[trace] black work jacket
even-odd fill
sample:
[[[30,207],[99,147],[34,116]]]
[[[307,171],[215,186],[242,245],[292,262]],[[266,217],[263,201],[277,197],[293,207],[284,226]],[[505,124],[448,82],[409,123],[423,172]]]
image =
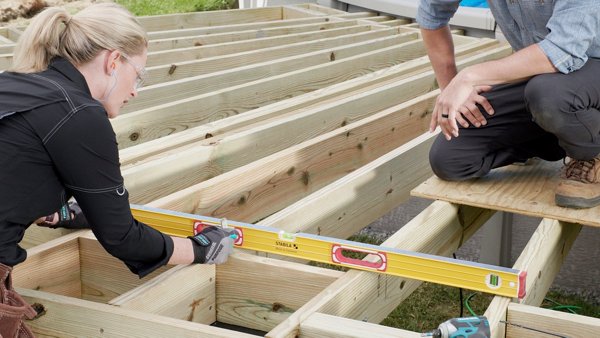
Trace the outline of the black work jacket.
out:
[[[52,62],[47,70],[39,73],[25,74],[6,72],[0,74],[0,262],[11,267],[26,259],[26,252],[18,244],[22,239],[26,228],[36,219],[56,212],[72,195],[80,205],[96,237],[109,253],[125,262],[129,269],[141,277],[166,264],[173,252],[173,243],[171,238],[132,218],[128,197],[121,174],[116,137],[104,108],[92,97],[83,75],[65,59],[57,58]]]

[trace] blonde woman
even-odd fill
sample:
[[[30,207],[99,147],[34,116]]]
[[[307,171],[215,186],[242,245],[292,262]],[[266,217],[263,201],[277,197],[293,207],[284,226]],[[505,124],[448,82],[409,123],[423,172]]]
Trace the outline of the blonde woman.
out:
[[[11,268],[26,259],[26,251],[19,246],[25,230],[32,222],[61,209],[70,210],[67,202],[71,196],[76,199],[92,230],[102,245],[109,253],[123,261],[132,272],[142,277],[166,264],[220,263],[226,260],[233,244],[229,233],[219,228],[209,228],[193,239],[172,238],[137,221],[131,215],[127,192],[121,176],[116,138],[108,119],[118,116],[120,109],[136,95],[144,80],[147,55],[147,35],[136,19],[126,9],[114,4],[100,4],[91,6],[72,16],[62,9],[50,7],[34,18],[16,46],[12,68],[0,75],[0,304],[0,337],[33,336],[20,320],[25,316],[30,317],[35,313],[13,290],[10,281]],[[46,222],[57,223],[52,217]]]

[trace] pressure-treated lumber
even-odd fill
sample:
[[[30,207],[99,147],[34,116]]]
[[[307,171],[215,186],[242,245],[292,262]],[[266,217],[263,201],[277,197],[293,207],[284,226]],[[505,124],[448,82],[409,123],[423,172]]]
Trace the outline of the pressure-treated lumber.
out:
[[[577,338],[600,337],[600,319],[545,309],[519,304],[512,303],[508,306],[507,321],[513,325],[506,325],[506,338],[526,337],[535,338],[539,337],[542,338],[550,337],[551,335],[518,327],[519,325],[540,330],[562,336],[573,338]]]
[[[133,111],[156,106],[169,101],[175,101],[253,81],[313,66],[320,65],[362,54],[371,51],[392,47],[397,47],[409,57],[414,55],[425,54],[424,46],[421,40],[415,40],[418,35],[410,33],[343,46],[336,48],[300,54],[276,60],[272,60],[192,77],[148,87],[140,90],[137,99],[131,102],[126,111]]]
[[[337,28],[314,32],[298,33],[284,36],[280,36],[260,38],[209,45],[175,49],[153,52],[148,53],[147,66],[154,66],[167,63],[179,62],[189,60],[222,55],[245,51],[271,47],[310,40],[314,40],[364,32],[372,30],[369,25],[355,25],[357,26]],[[399,33],[399,28],[387,28],[391,30],[394,29]]]
[[[121,307],[165,316],[209,325],[216,321],[215,290],[215,265],[192,264],[177,266],[163,273],[134,289],[110,301],[109,304]]]
[[[164,50],[183,48],[223,43],[260,38],[270,37],[331,29],[347,27],[358,25],[356,21],[336,21],[338,22],[310,23],[298,25],[268,28],[263,28],[251,30],[239,31],[184,37],[169,38],[165,39],[151,40],[148,45],[148,50],[154,52]]]
[[[231,219],[252,223],[282,209],[322,187],[413,139],[427,130],[431,112],[438,90],[390,108],[356,122],[281,151],[252,163],[167,196],[150,204],[162,208]]]
[[[23,240],[18,244],[25,249],[28,249],[47,242],[62,236],[67,235],[74,232],[74,230],[60,228],[54,229],[46,227],[41,227],[34,224],[26,229],[25,234]]]
[[[265,331],[272,328],[272,322],[280,322],[316,295],[342,275],[343,272],[261,257],[240,252],[233,255],[228,263],[217,267],[217,285],[216,292],[218,321]]]
[[[515,269],[527,271],[526,290],[526,296],[519,303],[527,305],[539,306],[542,302],[555,277],[558,273],[562,264],[581,229],[581,225],[561,222],[555,220],[543,219],[514,265]],[[485,313],[488,318],[493,338],[505,337],[505,325],[499,321],[506,319],[507,310],[511,300],[505,297],[494,297]]]
[[[332,17],[312,17],[308,18],[283,20],[268,21],[247,23],[235,24],[229,24],[217,26],[213,26],[193,27],[181,29],[165,30],[150,32],[148,34],[149,39],[152,40],[187,37],[211,34],[216,34],[230,32],[243,31],[276,27],[280,27],[316,23],[321,23],[333,21],[343,21],[341,20],[332,20]]]
[[[256,336],[205,325],[117,307],[105,304],[91,302],[69,297],[28,289],[17,288],[17,292],[23,296],[29,304],[38,303],[44,307],[46,313],[33,320],[27,321],[27,325],[32,328],[37,337],[121,337],[125,338],[174,337],[190,338],[201,337],[224,338],[256,338]]]
[[[148,76],[147,85],[176,80],[188,77],[195,76],[248,65],[252,64],[265,62],[306,53],[333,48],[390,36],[396,35],[396,32],[387,30],[377,30],[322,39],[306,41],[253,50],[230,54],[204,58],[199,60],[192,60],[173,63],[168,63],[147,68]],[[403,33],[404,35],[411,36],[410,33]]]
[[[262,125],[256,128],[221,139],[209,139],[202,147],[196,146],[185,151],[179,151],[172,155],[124,170],[123,174],[130,193],[130,199],[136,203],[145,203],[200,182],[205,179],[230,170],[289,146],[333,129],[341,125],[371,114],[377,111],[427,92],[435,86],[434,72],[431,71],[388,84],[380,88],[365,91],[346,99],[320,106],[316,109],[307,111],[298,117],[292,117],[285,120]],[[458,62],[461,67],[486,57],[494,57],[499,53],[503,53],[505,49],[501,48]]]
[[[460,183],[443,181],[435,176],[425,182],[414,191],[415,196],[438,199],[465,204],[528,215],[536,217],[543,217],[594,226],[600,226],[600,208],[578,209],[569,209],[556,206],[554,202],[554,191],[559,179],[562,162],[549,162],[538,160],[534,164],[522,166],[514,165],[494,170],[485,177]]]
[[[127,268],[124,263],[107,253],[100,245],[98,241],[93,238],[79,237],[82,293],[82,298],[88,300],[105,303],[118,296],[130,290],[135,288],[172,267],[173,266],[164,266],[156,270],[147,276],[141,279]]]
[[[258,8],[239,10],[225,10],[187,13],[183,14],[173,14],[139,17],[137,18],[144,28],[149,32],[178,29],[203,26],[219,26],[223,25],[269,21],[279,20],[283,19],[282,11],[282,7],[267,7],[263,8]]]
[[[367,272],[353,270],[347,272],[343,277],[338,279],[304,306],[267,334],[267,337],[295,337],[302,334],[299,330],[302,322],[312,314],[318,312],[368,321],[379,322],[405,298],[412,293],[421,282],[374,274]],[[448,255],[455,251],[466,239],[490,217],[493,212],[487,210],[469,207],[461,207],[444,202],[435,202],[381,245],[414,251],[444,255]]]
[[[404,63],[400,65],[374,72],[370,74],[349,80],[289,99],[278,102],[250,111],[176,133],[157,140],[152,140],[136,146],[125,148],[120,151],[120,158],[123,168],[156,155],[163,156],[172,152],[179,152],[176,148],[189,145],[205,139],[205,135],[217,136],[229,132],[233,132],[256,123],[264,123],[270,119],[279,118],[279,116],[293,114],[303,109],[309,109],[326,103],[338,101],[351,96],[356,95],[371,88],[382,86],[386,83],[396,81],[398,77],[427,68],[429,64],[428,57],[421,57]],[[459,60],[473,56],[480,53],[484,53],[497,46],[497,42],[492,40],[483,41],[461,45],[461,42],[457,42],[456,53]],[[504,52],[509,51],[505,47]]]
[[[81,231],[75,233],[69,234],[40,245],[28,250],[28,256],[26,261],[15,266],[13,273],[13,284],[17,287],[32,289],[78,298],[82,296],[82,291],[80,277],[81,270],[80,266],[79,245],[79,238]]]
[[[358,120],[396,103],[428,92],[434,85],[433,73],[428,75],[416,77],[388,85],[381,89],[367,91],[339,102],[334,102],[303,113],[299,115],[261,125],[247,131],[207,142],[215,143],[190,148],[172,155],[130,168],[122,171],[133,203],[145,203],[187,187],[265,156],[334,129],[350,121]]]
[[[113,121],[113,125],[120,147],[127,147],[177,132],[197,125],[243,112],[286,98],[292,97],[337,83],[403,62],[407,60],[401,47],[395,46],[372,51],[325,64],[310,67],[250,82],[237,85],[173,102],[167,102],[159,106],[141,110],[120,116]]]
[[[300,326],[301,333],[300,337],[307,338],[363,338],[367,337],[372,338],[421,338],[421,333],[404,330],[343,318],[320,313],[313,313],[304,320]]]

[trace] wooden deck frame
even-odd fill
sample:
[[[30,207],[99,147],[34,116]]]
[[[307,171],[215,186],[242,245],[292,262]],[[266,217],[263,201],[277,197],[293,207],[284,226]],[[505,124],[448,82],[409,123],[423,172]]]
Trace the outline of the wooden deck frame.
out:
[[[401,52],[411,55],[419,55],[419,46],[422,51],[422,42],[417,39],[417,34],[405,33],[384,38],[349,44],[336,48],[321,50],[253,64],[228,69],[216,72],[212,72],[198,76],[188,76],[182,79],[144,88],[140,91],[138,97],[124,113],[152,107],[167,101],[175,101],[217,90],[293,71],[300,69],[341,60],[372,51],[396,46]]]
[[[349,57],[344,59],[289,72],[229,87],[203,94],[122,115],[113,121],[113,126],[117,135],[117,139],[122,148],[137,144],[205,123],[260,107],[279,100],[296,96],[356,77],[370,73],[376,70],[383,69],[406,61],[402,48],[394,46]]]
[[[142,281],[136,281],[122,264],[108,256],[88,232],[62,233],[61,237],[30,249],[28,261],[15,269],[15,283],[28,301],[42,304],[47,312],[29,323],[39,336],[103,336],[142,337],[163,336],[252,337],[248,334],[206,326],[216,318],[222,322],[270,331],[267,337],[363,337],[419,337],[418,333],[384,327],[362,321],[378,322],[415,289],[419,282],[354,271],[342,273],[266,257],[237,253],[231,256],[230,263],[216,268],[208,266],[184,266],[167,268]],[[375,159],[360,159],[352,173],[340,177],[342,169],[330,179],[287,200],[273,210],[289,205],[258,223],[292,231],[302,231],[344,238],[389,211],[407,198],[411,189],[431,174],[425,155],[435,135],[424,134]],[[383,244],[447,255],[456,250],[494,211],[435,201],[431,206],[396,233]],[[406,77],[383,80],[385,73],[403,66],[383,69],[375,73],[382,80],[375,85],[366,81],[346,81],[332,87],[322,88],[311,101],[309,94],[260,109],[264,116],[236,116],[237,122],[214,123],[223,128],[222,139],[243,135],[250,130],[258,130],[258,122],[275,125],[341,99],[352,103],[350,96],[361,90],[375,94],[389,88],[394,81],[408,81],[426,73],[426,65],[422,58],[405,62]],[[206,25],[225,29],[233,20],[238,25],[274,27],[292,18],[330,18],[334,22],[374,17],[372,13],[345,14],[319,6],[301,5],[256,10],[217,12],[210,19],[205,15],[176,15],[142,18],[145,26],[160,36],[160,30],[169,29],[171,34],[180,27],[190,27],[202,20]],[[538,305],[550,285],[581,226],[544,219],[514,267],[531,272],[527,286],[528,295],[523,304]],[[496,297],[486,313],[490,317],[495,336],[518,336],[526,333],[499,322],[507,318],[526,326],[548,321],[547,310],[511,303],[509,299]],[[358,133],[371,127],[367,117],[361,121],[348,120],[325,136],[308,137],[300,149],[326,149],[333,135],[343,135],[343,130]],[[599,325],[596,319],[560,314],[561,334],[582,335],[598,335]],[[199,184],[212,181],[214,191],[226,184],[228,177],[256,176],[253,170],[265,170],[260,161],[237,164],[227,172]],[[187,135],[184,142],[162,150],[178,151],[204,138],[212,126],[202,126],[195,130],[200,136]],[[372,33],[385,31],[385,25],[401,28],[395,33],[408,31],[400,23],[375,17],[371,22]],[[163,157],[162,151],[156,151],[145,161],[151,163]],[[273,155],[293,157],[294,148],[288,148]],[[135,150],[141,153],[153,148],[147,141]],[[163,71],[173,63],[166,61],[155,68]],[[467,45],[477,39],[454,37]],[[496,48],[495,58],[507,52],[506,48]],[[202,302],[215,303],[213,308],[197,307]],[[490,52],[488,44],[477,52],[482,55]],[[227,59],[231,52],[224,49],[218,52]],[[133,148],[123,149],[122,154],[133,154]],[[473,57],[474,62],[484,61],[486,57]],[[239,188],[252,189],[252,182]],[[181,280],[194,281],[181,287]],[[184,63],[203,62],[184,59]],[[234,35],[239,27],[228,30]],[[44,241],[43,236],[30,242]],[[134,159],[127,164],[135,168]],[[5,67],[0,56],[0,69]],[[336,94],[327,94],[333,87]],[[431,100],[428,96],[416,100]],[[209,299],[213,289],[214,301]],[[350,37],[366,33],[353,33]]]
[[[397,77],[424,69],[428,67],[427,57],[420,57],[397,66],[374,72],[370,75],[356,78],[286,100],[278,102],[253,110],[192,128],[155,140],[146,142],[139,145],[126,148],[121,150],[121,162],[124,168],[156,155],[167,154],[177,148],[187,146],[195,142],[202,141],[209,135],[216,137],[222,134],[235,132],[253,124],[262,122],[298,111],[336,100],[340,100],[375,86],[380,86],[387,82],[392,81]],[[472,56],[496,45],[492,40],[457,47],[457,54],[459,59],[465,57]]]

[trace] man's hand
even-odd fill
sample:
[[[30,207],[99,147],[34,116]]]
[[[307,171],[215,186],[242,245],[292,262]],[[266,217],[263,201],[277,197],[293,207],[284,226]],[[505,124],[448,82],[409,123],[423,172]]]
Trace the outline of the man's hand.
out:
[[[215,264],[221,264],[226,262],[229,255],[233,249],[234,238],[231,236],[235,234],[235,230],[231,229],[224,229],[220,227],[212,226],[208,226],[196,235],[188,237],[192,240],[194,251],[194,263]]]
[[[480,111],[476,104],[479,104],[491,116],[494,112],[493,108],[486,98],[479,94],[490,90],[492,86],[480,86],[474,87],[464,81],[461,80],[460,76],[456,76],[438,97],[434,108],[430,125],[430,130],[432,133],[439,124],[447,140],[459,136],[459,131],[458,124],[466,128],[469,126],[469,122],[476,127],[487,124],[487,120]]]
[[[77,202],[69,202],[69,203],[53,214],[38,219],[35,223],[40,226],[54,228],[81,229],[86,229],[90,227],[82,211]]]

